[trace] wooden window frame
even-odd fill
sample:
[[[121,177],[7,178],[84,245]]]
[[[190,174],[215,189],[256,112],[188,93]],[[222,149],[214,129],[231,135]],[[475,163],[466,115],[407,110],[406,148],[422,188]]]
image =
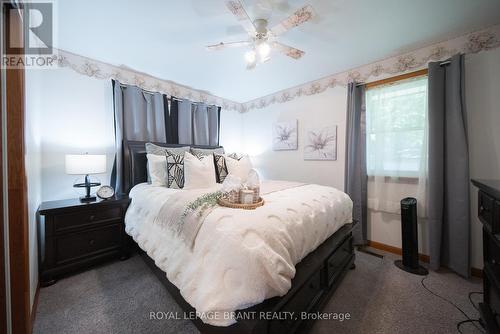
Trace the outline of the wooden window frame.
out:
[[[424,76],[428,76],[428,68],[392,77],[371,82],[365,84],[365,89],[367,90],[375,88],[382,86],[396,84],[400,82],[405,80]],[[398,177],[388,176],[384,176],[385,183],[415,184],[418,184],[419,177],[407,176]],[[368,175],[368,180],[371,181],[375,180],[375,175]]]
[[[428,74],[428,69],[423,69],[418,71],[407,73],[400,75],[372,82],[366,83],[365,86],[367,90],[373,88],[384,85],[387,85],[394,84],[400,81],[412,78],[429,75]]]

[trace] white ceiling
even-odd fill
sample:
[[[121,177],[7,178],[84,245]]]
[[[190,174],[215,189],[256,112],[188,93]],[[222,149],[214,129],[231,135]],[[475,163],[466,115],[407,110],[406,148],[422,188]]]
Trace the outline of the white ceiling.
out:
[[[246,71],[243,56],[245,48],[207,52],[204,46],[222,41],[245,40],[247,35],[227,9],[223,0],[58,0],[57,12],[58,26],[57,47],[72,52],[116,65],[125,65],[139,71],[196,88],[239,102],[245,102],[293,86],[427,45],[500,23],[500,0],[248,0],[244,1],[253,19],[263,17],[269,18],[271,26],[285,18],[296,9],[308,3],[314,7],[318,15],[314,20],[290,31],[281,37],[280,41],[305,51],[306,55],[298,61],[279,54],[273,55],[271,60],[252,71]],[[272,3],[276,9],[272,12],[260,9],[263,3]]]

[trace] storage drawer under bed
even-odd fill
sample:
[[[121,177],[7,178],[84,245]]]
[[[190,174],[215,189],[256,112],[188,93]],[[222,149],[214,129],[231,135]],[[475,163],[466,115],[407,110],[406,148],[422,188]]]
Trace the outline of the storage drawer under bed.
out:
[[[293,312],[295,318],[286,317],[286,319],[271,321],[269,325],[269,333],[291,333],[296,331],[301,325],[301,312],[309,312],[314,310],[317,306],[318,302],[323,296],[338,279],[341,274],[345,271],[345,267],[352,258],[353,254],[352,236],[348,236],[324,262],[324,263],[306,282],[303,289],[299,290],[280,310],[280,312]]]
[[[286,319],[271,321],[269,328],[269,333],[284,333],[293,332],[300,323],[296,318],[300,318],[301,314],[299,313],[309,311],[316,303],[323,293],[321,282],[321,276],[322,270],[318,270],[304,285],[304,288],[298,291],[283,307],[280,311],[281,315],[285,312],[293,312],[293,318],[287,316]]]
[[[326,282],[329,287],[335,282],[337,275],[341,273],[343,268],[346,263],[351,257],[353,250],[352,237],[346,239],[332,255],[327,259],[326,264]]]

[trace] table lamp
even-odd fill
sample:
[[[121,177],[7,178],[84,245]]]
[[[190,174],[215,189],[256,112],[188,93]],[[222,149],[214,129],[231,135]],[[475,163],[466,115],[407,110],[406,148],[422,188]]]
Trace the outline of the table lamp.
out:
[[[79,198],[83,202],[88,202],[95,201],[96,197],[90,195],[91,187],[99,186],[101,182],[91,182],[89,175],[92,174],[106,173],[106,155],[100,155],[80,154],[78,155],[66,155],[65,160],[66,174],[75,175],[85,175],[84,183],[75,183],[73,186],[77,188],[86,188],[86,195]]]

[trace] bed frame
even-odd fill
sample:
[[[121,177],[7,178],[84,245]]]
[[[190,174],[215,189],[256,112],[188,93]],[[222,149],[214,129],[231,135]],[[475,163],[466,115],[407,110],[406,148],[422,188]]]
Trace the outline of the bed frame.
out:
[[[355,257],[352,240],[352,232],[356,222],[343,226],[315,250],[305,257],[301,262],[296,265],[296,274],[292,282],[291,288],[285,296],[270,298],[259,304],[244,310],[235,311],[239,319],[236,323],[228,327],[219,327],[206,324],[197,318],[192,321],[202,333],[250,333],[254,334],[269,333],[304,333],[310,329],[314,320],[301,318],[302,312],[314,313],[320,312],[338,286],[348,270],[355,268]],[[124,162],[125,188],[128,192],[134,185],[147,181],[145,142],[133,141],[124,142]],[[179,289],[166,278],[166,274],[154,264],[153,260],[144,252],[140,251],[142,257],[179,305],[187,314],[194,314],[195,310],[181,295]],[[185,145],[154,143],[160,146],[169,147],[180,147]],[[252,319],[245,319],[244,314],[253,314],[258,315]],[[211,146],[201,146],[191,145],[197,148],[218,148]],[[291,314],[283,312],[294,312],[294,318],[283,316]],[[274,316],[281,316],[282,320],[274,320]],[[269,315],[268,319],[259,315]]]

